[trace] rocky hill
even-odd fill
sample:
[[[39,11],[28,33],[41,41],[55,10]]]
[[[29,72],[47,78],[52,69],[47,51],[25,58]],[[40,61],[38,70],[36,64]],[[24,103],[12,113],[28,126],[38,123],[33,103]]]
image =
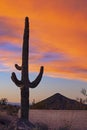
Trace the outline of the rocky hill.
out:
[[[87,105],[77,102],[76,100],[70,99],[58,93],[54,94],[53,96],[49,97],[48,98],[37,103],[30,107],[33,109],[48,109],[63,110],[82,110],[80,109],[85,110],[87,110]]]

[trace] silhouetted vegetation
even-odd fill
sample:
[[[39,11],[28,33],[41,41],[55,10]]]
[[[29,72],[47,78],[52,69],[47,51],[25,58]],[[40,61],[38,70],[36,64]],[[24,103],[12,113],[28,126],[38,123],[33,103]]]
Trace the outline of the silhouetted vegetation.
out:
[[[6,114],[13,115],[17,115],[19,107],[20,106],[14,105],[9,104],[7,98],[1,98],[0,101],[0,111],[6,111],[8,113]]]
[[[28,58],[29,46],[29,42],[28,44],[29,40],[29,21],[27,16],[25,19],[25,27],[24,32],[23,43],[22,58],[22,66],[18,66],[20,65],[15,64],[16,69],[21,71],[21,78],[20,82],[17,78],[15,73],[13,71],[11,78],[14,83],[19,87],[22,89],[20,89],[21,91],[21,119],[28,120],[29,118],[28,119],[29,111],[29,88],[34,88],[38,85],[41,80],[43,73],[43,66],[41,66],[40,72],[36,79],[32,82],[31,83],[28,77]]]
[[[87,101],[87,93],[85,88],[84,87],[81,91],[81,93],[85,96],[84,103],[86,103]]]
[[[87,93],[85,88],[82,88],[81,92],[84,96],[85,99],[84,99],[80,97],[81,98],[77,97],[76,99],[77,101],[83,104],[86,104],[87,102]]]
[[[20,66],[17,64],[15,64],[16,69],[20,71],[21,71],[21,80],[17,80],[19,79],[17,78],[15,73],[13,72],[11,76],[12,81],[20,88],[21,94],[21,109],[20,118],[17,122],[17,127],[20,127],[22,124],[22,126],[25,130],[25,126],[32,128],[33,126],[33,124],[28,121],[29,119],[29,88],[33,88],[37,87],[37,86],[41,80],[43,75],[44,68],[45,67],[41,66],[39,74],[36,79],[32,82],[30,82],[28,75],[28,57],[29,53],[28,55],[29,51],[29,20],[27,16],[25,19],[25,25],[24,32],[23,41],[22,56],[22,65]]]
[[[1,106],[2,105],[6,105],[8,101],[7,98],[1,98],[0,101]]]
[[[0,104],[0,111],[4,111],[8,113],[7,114],[11,115],[15,115],[13,116],[17,115],[18,111],[20,107],[15,105],[8,104],[4,105]]]

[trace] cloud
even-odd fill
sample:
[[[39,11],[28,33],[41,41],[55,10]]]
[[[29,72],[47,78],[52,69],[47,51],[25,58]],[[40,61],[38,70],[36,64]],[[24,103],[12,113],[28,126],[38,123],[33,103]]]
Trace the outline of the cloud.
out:
[[[21,52],[21,47],[14,45],[16,44],[7,43],[4,43],[0,44],[0,50],[8,51],[12,51],[16,53],[17,52]]]
[[[13,69],[13,64],[17,63],[21,64],[21,50],[23,35],[24,19],[25,15],[30,17],[30,56],[30,60],[29,62],[30,66],[29,68],[31,72],[34,71],[38,71],[41,65],[45,65],[45,74],[50,76],[63,77],[82,79],[87,79],[87,25],[87,1],[85,0],[72,0],[74,1],[66,0],[53,0],[26,0],[26,2],[19,0],[18,2],[9,0],[3,0],[0,5],[0,53],[1,69],[2,67],[4,70],[4,65]]]

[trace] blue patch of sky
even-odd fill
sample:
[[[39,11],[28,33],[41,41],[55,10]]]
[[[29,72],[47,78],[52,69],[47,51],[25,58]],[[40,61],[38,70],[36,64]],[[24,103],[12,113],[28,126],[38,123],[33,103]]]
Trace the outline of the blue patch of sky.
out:
[[[11,69],[0,62],[0,69],[2,70],[4,70]]]
[[[8,51],[17,52],[21,52],[21,47],[14,45],[10,43],[1,43],[0,46],[0,50]]]
[[[38,43],[42,43],[41,42],[39,39],[35,38],[31,39],[33,38],[30,38],[30,43],[29,47],[30,45],[29,50],[32,55],[32,53],[36,54],[34,53],[39,53],[39,48],[38,50],[39,46]]]
[[[69,58],[67,57],[62,53],[58,52],[59,53],[53,52],[48,52],[44,54],[41,60],[40,58],[40,61],[48,62],[55,61],[65,61]]]
[[[21,37],[17,32],[17,35],[14,31],[13,33],[13,30],[9,29],[10,30],[0,30],[0,36],[6,36],[18,38],[22,38]]]
[[[0,19],[0,36],[3,36],[7,35],[5,36],[15,37],[19,38],[21,36],[19,34],[14,31],[14,27],[11,27],[13,26],[9,24],[7,19],[7,21],[4,20],[6,19]]]
[[[78,98],[81,92],[82,88],[86,88],[87,84],[87,82],[79,80],[70,79],[60,78],[55,78],[47,76],[43,76],[43,77],[40,84],[39,83],[38,87],[35,87],[37,88],[33,90],[36,91],[40,92],[39,95],[42,94],[40,95],[44,95],[44,99],[47,97],[49,97],[49,94],[51,96],[56,93],[61,93],[61,94],[71,98],[74,99],[76,99],[77,96]],[[33,81],[37,75],[37,73],[30,73],[30,81]],[[32,89],[31,92],[33,91]]]
[[[37,48],[34,46],[30,46],[29,51],[31,54],[39,53]]]

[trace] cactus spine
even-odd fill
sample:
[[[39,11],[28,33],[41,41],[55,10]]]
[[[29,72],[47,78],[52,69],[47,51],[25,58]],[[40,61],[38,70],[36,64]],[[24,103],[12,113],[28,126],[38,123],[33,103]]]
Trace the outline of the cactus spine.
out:
[[[32,82],[31,83],[28,77],[28,61],[29,45],[29,21],[27,16],[25,19],[25,26],[23,39],[23,43],[22,58],[22,66],[20,66],[17,64],[15,64],[16,69],[21,71],[21,80],[18,80],[15,73],[13,72],[11,76],[12,81],[19,87],[20,87],[21,93],[21,119],[28,120],[29,112],[29,88],[34,88],[38,85],[41,80],[43,73],[44,68],[45,67],[41,66],[39,74],[36,79]]]

